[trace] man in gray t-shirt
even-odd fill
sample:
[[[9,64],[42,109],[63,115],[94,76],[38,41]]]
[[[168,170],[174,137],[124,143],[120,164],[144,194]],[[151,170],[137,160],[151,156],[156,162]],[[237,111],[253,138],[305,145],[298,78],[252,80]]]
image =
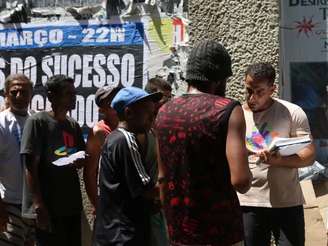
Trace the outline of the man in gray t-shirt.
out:
[[[5,83],[5,95],[8,108],[0,113],[0,192],[1,196],[0,209],[0,237],[0,241],[7,243],[5,244],[24,245],[30,233],[31,228],[29,225],[32,221],[24,219],[21,216],[22,193],[23,185],[23,170],[20,157],[20,151],[21,137],[25,121],[30,114],[28,110],[28,106],[32,95],[32,83],[27,77],[21,74],[7,76]]]
[[[302,193],[298,178],[298,168],[312,165],[315,155],[314,143],[312,143],[295,154],[287,156],[281,156],[279,152],[270,150],[269,146],[275,138],[292,138],[311,134],[307,118],[302,109],[296,105],[286,101],[273,98],[272,96],[276,88],[274,83],[275,77],[275,71],[272,65],[268,63],[257,63],[249,66],[245,74],[246,103],[242,106],[246,122],[246,145],[249,152],[249,166],[253,176],[251,187],[247,193],[239,195],[239,200],[242,207],[245,236],[245,244],[255,246],[267,246],[271,245],[273,234],[276,244],[283,246],[303,246],[305,241],[303,199]]]

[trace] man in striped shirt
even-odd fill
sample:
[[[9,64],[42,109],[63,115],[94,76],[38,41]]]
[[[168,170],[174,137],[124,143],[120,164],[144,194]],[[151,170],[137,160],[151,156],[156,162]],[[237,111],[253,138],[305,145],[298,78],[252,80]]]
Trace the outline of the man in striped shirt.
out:
[[[100,192],[98,202],[95,227],[94,246],[109,245],[141,245],[145,246],[150,245],[150,221],[151,209],[153,204],[152,195],[157,178],[156,156],[156,152],[147,147],[156,145],[153,139],[148,133],[153,124],[155,113],[155,103],[161,99],[162,95],[160,92],[149,94],[141,89],[134,87],[128,87],[120,90],[112,101],[111,106],[117,111],[119,119],[118,128],[111,133],[107,138],[105,142],[101,159],[99,178],[99,188]],[[146,134],[144,142],[138,141],[136,137],[139,134]]]

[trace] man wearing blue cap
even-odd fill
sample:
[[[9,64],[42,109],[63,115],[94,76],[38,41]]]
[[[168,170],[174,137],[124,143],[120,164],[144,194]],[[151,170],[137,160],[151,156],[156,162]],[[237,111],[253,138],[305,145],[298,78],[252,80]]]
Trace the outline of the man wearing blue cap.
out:
[[[157,93],[149,94],[143,90],[135,87],[128,87],[120,90],[112,101],[111,106],[117,111],[119,119],[118,128],[111,133],[105,142],[101,160],[99,178],[99,187],[100,191],[95,225],[94,246],[109,245],[150,245],[150,230],[149,225],[152,202],[152,195],[156,181],[157,173],[157,168],[154,164],[156,161],[156,155],[154,151],[149,151],[148,146],[155,144],[153,139],[147,134],[153,124],[155,113],[155,103],[161,99],[162,93]],[[146,134],[145,141],[143,142],[137,140],[137,134]]]

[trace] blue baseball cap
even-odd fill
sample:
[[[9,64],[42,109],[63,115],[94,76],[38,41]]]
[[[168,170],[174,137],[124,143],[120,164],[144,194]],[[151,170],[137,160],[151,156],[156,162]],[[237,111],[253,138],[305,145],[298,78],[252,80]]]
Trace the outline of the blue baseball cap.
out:
[[[157,102],[161,100],[162,96],[163,96],[161,92],[157,92],[153,93],[150,94],[143,90],[139,88],[135,87],[125,87],[120,90],[113,99],[111,103],[111,107],[117,111],[118,113],[122,113],[126,107],[133,104],[137,102],[148,100],[155,102]]]

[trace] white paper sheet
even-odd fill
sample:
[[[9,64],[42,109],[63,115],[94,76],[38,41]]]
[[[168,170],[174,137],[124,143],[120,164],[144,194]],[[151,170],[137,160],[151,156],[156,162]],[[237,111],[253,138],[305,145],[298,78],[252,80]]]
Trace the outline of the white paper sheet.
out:
[[[63,166],[71,164],[76,160],[79,159],[85,159],[86,155],[85,151],[79,151],[66,157],[64,157],[60,158],[55,161],[51,162],[55,165],[58,166]]]

